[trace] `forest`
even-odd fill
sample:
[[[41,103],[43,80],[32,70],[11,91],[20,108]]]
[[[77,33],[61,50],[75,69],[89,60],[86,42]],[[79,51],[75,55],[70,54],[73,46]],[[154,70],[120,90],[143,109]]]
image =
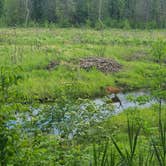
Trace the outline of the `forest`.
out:
[[[79,27],[83,26],[100,28],[102,22],[103,26],[115,28],[145,28],[149,29],[156,28],[166,28],[166,0],[0,0],[0,26],[34,26],[38,25],[41,26],[49,26],[50,24],[54,24],[60,27]]]

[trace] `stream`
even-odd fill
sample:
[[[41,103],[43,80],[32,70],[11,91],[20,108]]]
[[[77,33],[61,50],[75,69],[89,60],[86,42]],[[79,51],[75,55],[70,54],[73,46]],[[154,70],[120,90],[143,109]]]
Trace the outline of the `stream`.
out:
[[[18,125],[22,126],[23,130],[29,133],[33,133],[36,130],[40,130],[43,132],[49,133],[57,135],[62,135],[67,133],[68,137],[71,138],[85,130],[85,128],[94,124],[99,123],[108,118],[114,115],[124,111],[125,109],[137,107],[140,108],[147,108],[158,102],[152,99],[140,105],[139,102],[133,102],[128,100],[129,96],[133,98],[133,99],[145,96],[150,98],[150,93],[141,91],[136,92],[132,92],[124,93],[117,94],[118,99],[120,100],[122,105],[119,103],[111,103],[111,99],[115,95],[110,95],[102,98],[98,98],[93,100],[82,100],[78,103],[69,105],[71,104],[66,103],[64,108],[58,106],[56,103],[51,105],[42,105],[38,108],[29,107],[29,111],[25,112],[18,113],[16,116],[16,120],[12,120],[7,123],[8,127],[11,128],[15,127]]]
[[[120,100],[122,104],[122,105],[121,107],[119,103],[112,103],[112,104],[114,108],[114,113],[117,114],[124,111],[125,109],[137,107],[142,108],[147,108],[156,103],[157,101],[153,99],[149,100],[149,102],[146,102],[142,104],[140,104],[137,102],[132,102],[127,99],[130,96],[134,97],[132,98],[137,98],[141,96],[143,96],[150,97],[150,93],[148,92],[140,91],[136,91],[138,92],[133,92],[121,93],[117,94],[117,96]],[[105,99],[106,98],[98,98],[94,100],[95,104],[99,106],[101,106],[107,102],[105,100],[107,99],[108,100],[115,96],[114,95],[110,95]]]

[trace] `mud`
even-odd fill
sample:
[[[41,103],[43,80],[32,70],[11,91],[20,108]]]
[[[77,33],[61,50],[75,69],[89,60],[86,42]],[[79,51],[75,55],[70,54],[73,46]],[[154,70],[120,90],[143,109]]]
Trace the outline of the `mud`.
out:
[[[56,69],[59,65],[59,62],[58,62],[54,60],[50,61],[49,64],[44,68],[47,70],[52,70]]]

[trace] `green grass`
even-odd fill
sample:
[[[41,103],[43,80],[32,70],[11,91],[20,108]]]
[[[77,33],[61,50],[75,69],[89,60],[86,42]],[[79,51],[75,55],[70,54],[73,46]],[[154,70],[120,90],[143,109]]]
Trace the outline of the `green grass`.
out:
[[[103,93],[99,87],[108,85],[125,87],[125,90],[133,90],[147,87],[142,83],[147,79],[142,76],[142,72],[149,71],[157,68],[150,55],[150,45],[155,42],[159,38],[165,40],[166,32],[165,30],[160,31],[154,30],[155,31],[125,30],[118,30],[114,29],[110,30],[105,30],[102,32],[89,29],[35,29],[31,28],[27,29],[19,28],[21,29],[1,29],[0,36],[0,66],[8,66],[12,67],[17,65],[21,66],[25,78],[22,80],[13,88],[19,91],[17,96],[21,98],[31,98],[31,99],[47,97],[55,98],[58,97],[59,93],[64,93],[70,95],[75,98],[81,97],[86,98],[93,98],[104,95],[104,91]],[[120,72],[116,73],[105,74],[99,71],[93,70],[87,72],[71,66],[74,64],[78,64],[80,58],[88,57],[90,56],[102,56],[115,59],[118,62],[124,66]],[[67,66],[61,64],[57,69],[50,71],[44,70],[51,60],[55,60],[64,63],[71,63]],[[119,82],[115,85],[115,80]]]

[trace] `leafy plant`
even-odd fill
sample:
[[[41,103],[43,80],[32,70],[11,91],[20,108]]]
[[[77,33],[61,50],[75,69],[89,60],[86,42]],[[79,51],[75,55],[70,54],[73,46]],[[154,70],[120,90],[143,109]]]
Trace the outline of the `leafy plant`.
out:
[[[140,123],[137,128],[134,127],[134,123],[132,121],[131,123],[129,119],[128,118],[127,124],[128,122],[128,127],[127,129],[129,146],[129,150],[127,149],[125,149],[125,152],[123,152],[115,140],[114,137],[111,137],[111,139],[115,147],[121,158],[121,160],[119,164],[122,165],[130,166],[134,165],[134,158],[136,154],[136,149],[138,142],[138,138],[140,134],[141,127]]]
[[[3,65],[0,69],[0,93],[2,94],[1,99],[1,103],[2,101],[6,102],[9,97],[9,89],[12,85],[16,85],[17,84],[19,80],[23,78],[21,74],[20,73],[22,69],[19,67],[9,68],[11,67],[3,67]]]

